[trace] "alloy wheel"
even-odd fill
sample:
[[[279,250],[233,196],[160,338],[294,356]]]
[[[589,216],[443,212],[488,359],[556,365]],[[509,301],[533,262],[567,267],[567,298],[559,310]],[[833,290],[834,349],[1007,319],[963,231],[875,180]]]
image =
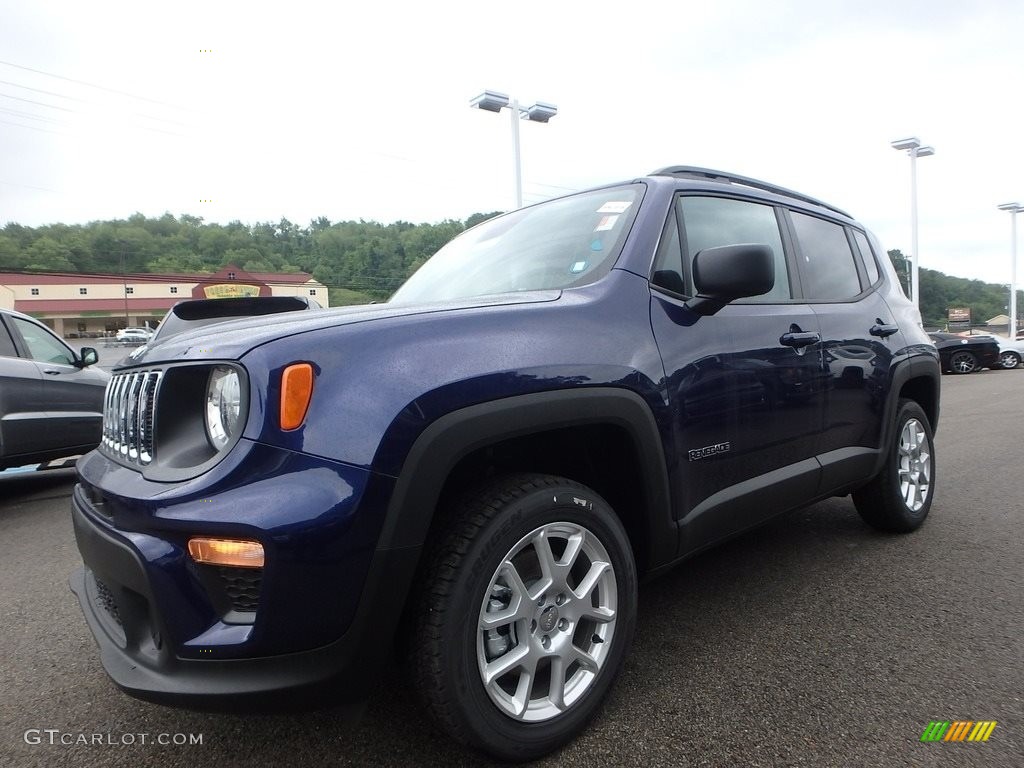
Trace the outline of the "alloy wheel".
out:
[[[965,374],[970,373],[975,371],[977,367],[976,361],[973,355],[969,353],[964,352],[953,355],[950,364],[953,370],[958,373]]]
[[[931,481],[932,459],[926,432],[922,424],[916,419],[911,418],[904,424],[900,437],[898,457],[899,464],[898,468],[900,491],[907,508],[915,512],[921,509],[929,496]]]
[[[540,526],[525,536],[503,557],[482,599],[477,628],[477,659],[480,677],[491,701],[506,715],[521,722],[545,722],[567,711],[591,688],[608,657],[616,627],[617,607],[616,577],[609,554],[598,538],[584,526],[567,522],[555,522]]]

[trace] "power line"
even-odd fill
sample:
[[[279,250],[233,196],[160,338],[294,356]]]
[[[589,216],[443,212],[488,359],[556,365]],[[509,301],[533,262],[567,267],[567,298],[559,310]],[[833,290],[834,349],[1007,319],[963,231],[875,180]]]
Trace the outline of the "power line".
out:
[[[59,106],[35,100],[19,97],[4,93],[0,93],[0,97],[11,99],[26,103],[33,104],[70,113],[83,115],[88,118],[95,118],[104,119],[99,116],[89,115],[78,110]],[[173,132],[150,126],[142,125],[138,125],[134,127],[144,130],[185,138],[183,134]],[[161,118],[152,118],[136,113],[132,113],[137,116],[149,119],[161,120]],[[174,124],[182,125],[188,127],[181,123],[176,123],[176,121],[164,121]]]
[[[0,120],[0,123],[36,131],[49,133],[56,135],[67,136],[70,135],[56,131],[48,130],[40,127],[24,125],[19,123],[13,123],[8,121]]]
[[[37,190],[59,193],[59,191],[53,189],[17,183],[0,180],[0,184],[20,187]],[[27,125],[22,127],[28,127]]]
[[[34,88],[10,81],[0,80],[0,84],[7,85],[18,88],[74,101],[82,104],[98,106],[109,109],[109,105],[97,105],[97,102],[82,99],[57,92]],[[144,119],[167,123],[187,128],[192,127],[188,124],[180,121],[137,112],[131,112],[130,114]],[[37,103],[59,109],[59,107],[39,102],[30,102]],[[9,98],[19,98],[17,97],[9,96]]]
[[[4,80],[0,80],[0,84],[7,85],[22,89],[66,99],[82,103],[91,103],[86,100],[71,96],[59,93],[31,87],[23,85],[13,82]]]
[[[37,105],[66,112],[73,113],[77,112],[77,110],[65,107],[54,105],[39,101],[10,95],[4,93],[0,93],[0,97],[6,98],[23,102]]]
[[[12,110],[0,108],[0,113],[3,113],[26,119],[28,119],[60,125],[68,125],[68,123],[50,118],[44,117],[27,112],[23,112],[16,110]]]
[[[5,61],[0,61],[0,65],[8,66],[13,68],[38,74],[89,87],[127,97],[184,111],[194,111],[181,106],[120,90],[77,79],[64,76]]]

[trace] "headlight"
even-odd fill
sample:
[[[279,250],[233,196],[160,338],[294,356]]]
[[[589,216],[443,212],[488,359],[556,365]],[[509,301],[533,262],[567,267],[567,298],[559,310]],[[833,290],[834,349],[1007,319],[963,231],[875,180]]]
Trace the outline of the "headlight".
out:
[[[220,451],[234,438],[240,419],[241,387],[239,375],[234,369],[226,366],[215,366],[209,376],[206,395],[205,422],[208,438],[215,449]]]

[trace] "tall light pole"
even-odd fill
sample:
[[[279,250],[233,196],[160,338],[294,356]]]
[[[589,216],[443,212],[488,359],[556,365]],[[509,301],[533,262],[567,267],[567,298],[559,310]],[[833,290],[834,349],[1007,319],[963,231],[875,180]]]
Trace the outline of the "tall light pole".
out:
[[[930,146],[922,146],[920,141],[916,136],[891,142],[892,147],[901,151],[906,150],[911,160],[911,255],[912,261],[911,284],[911,298],[916,306],[920,311],[919,282],[918,225],[917,198],[916,161],[918,157],[930,156],[935,154],[934,148]]]
[[[511,112],[516,207],[521,208],[523,204],[522,197],[522,180],[519,129],[519,119],[525,119],[535,122],[546,123],[557,114],[557,107],[551,103],[537,102],[527,108],[520,107],[518,100],[502,93],[487,90],[470,101],[471,107],[499,113],[506,106]]]
[[[1024,206],[1014,202],[1000,205],[997,208],[1011,213],[1011,272],[1010,293],[1008,337],[1015,341],[1017,332],[1016,278],[1017,256],[1017,243],[1016,214],[1024,210]]]

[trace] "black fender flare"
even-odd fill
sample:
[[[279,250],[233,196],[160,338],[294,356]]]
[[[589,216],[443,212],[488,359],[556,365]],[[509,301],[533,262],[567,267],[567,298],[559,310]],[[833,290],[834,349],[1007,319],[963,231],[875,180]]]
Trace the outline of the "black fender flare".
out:
[[[638,490],[648,511],[645,561],[651,565],[669,561],[676,556],[677,526],[671,515],[671,501],[666,461],[659,429],[650,406],[641,396],[632,390],[614,387],[595,387],[540,392],[515,396],[470,406],[448,413],[430,424],[414,442],[406,457],[389,502],[377,549],[421,548],[426,539],[441,492],[449,475],[461,459],[473,452],[504,440],[566,427],[591,424],[609,424],[623,429],[632,442],[643,479],[643,487]]]
[[[874,469],[874,474],[882,470],[893,437],[894,423],[901,390],[910,380],[921,378],[929,380],[934,389],[934,409],[931,426],[933,433],[937,431],[940,408],[941,374],[941,365],[937,357],[926,355],[917,355],[899,364],[894,368],[885,405],[882,438]]]

